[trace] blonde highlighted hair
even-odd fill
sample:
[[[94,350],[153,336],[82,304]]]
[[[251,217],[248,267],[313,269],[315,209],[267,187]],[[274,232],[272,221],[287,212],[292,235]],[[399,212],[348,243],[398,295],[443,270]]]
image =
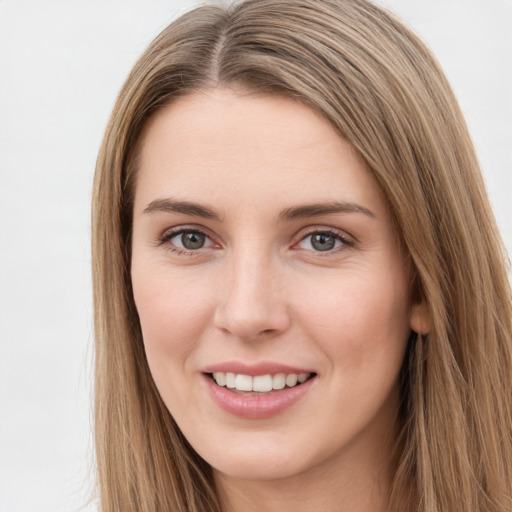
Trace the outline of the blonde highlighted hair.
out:
[[[98,159],[93,193],[93,275],[96,343],[95,430],[101,512],[220,512],[210,467],[190,448],[159,396],[148,369],[130,281],[130,238],[139,135],[150,115],[179,96],[214,87],[237,84],[252,92],[286,95],[319,111],[364,158],[387,198],[396,225],[414,271],[414,294],[428,303],[435,328],[425,336],[412,336],[403,368],[401,426],[391,510],[420,510],[426,512],[503,512],[512,510],[512,301],[504,250],[488,202],[476,157],[463,117],[442,71],[424,43],[392,15],[366,0],[247,0],[227,8],[205,5],[172,22],[153,42],[134,67],[120,93],[107,128]]]

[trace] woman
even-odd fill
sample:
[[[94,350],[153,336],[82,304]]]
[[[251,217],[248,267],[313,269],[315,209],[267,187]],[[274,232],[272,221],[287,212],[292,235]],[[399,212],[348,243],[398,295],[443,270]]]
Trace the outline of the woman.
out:
[[[362,510],[505,511],[512,507],[512,415],[509,391],[512,387],[512,305],[504,255],[466,126],[446,79],[426,47],[389,13],[361,0],[247,0],[228,9],[205,6],[183,16],[162,32],[136,64],[117,100],[98,160],[93,203],[93,265],[96,335],[96,439],[102,511]]]

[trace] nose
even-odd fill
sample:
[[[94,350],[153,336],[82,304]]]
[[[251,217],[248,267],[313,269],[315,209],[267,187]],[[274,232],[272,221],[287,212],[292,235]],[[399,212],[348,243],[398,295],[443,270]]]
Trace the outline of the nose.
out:
[[[258,253],[248,254],[245,250],[242,254],[235,255],[227,261],[223,270],[222,283],[219,287],[218,294],[218,302],[215,314],[215,324],[217,328],[243,341],[253,341],[275,337],[287,330],[290,324],[290,314],[284,286],[282,273],[269,255]]]

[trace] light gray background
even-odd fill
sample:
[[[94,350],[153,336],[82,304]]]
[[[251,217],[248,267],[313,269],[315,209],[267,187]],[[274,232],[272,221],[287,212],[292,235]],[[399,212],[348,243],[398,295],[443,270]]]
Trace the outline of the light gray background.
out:
[[[0,512],[66,512],[95,510],[94,503],[87,500],[92,487],[91,396],[92,331],[89,241],[89,206],[94,165],[102,134],[116,95],[133,62],[151,40],[173,18],[199,3],[192,0],[117,0],[0,0],[0,441]],[[445,69],[466,114],[482,165],[499,224],[510,253],[512,242],[512,0],[383,0],[410,23],[431,46]]]

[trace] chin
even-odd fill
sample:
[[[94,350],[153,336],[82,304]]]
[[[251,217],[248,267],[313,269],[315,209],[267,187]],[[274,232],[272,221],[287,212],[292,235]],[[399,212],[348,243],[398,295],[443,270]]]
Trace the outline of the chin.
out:
[[[287,479],[298,475],[305,471],[304,461],[283,460],[277,463],[273,457],[262,456],[254,457],[246,456],[234,458],[218,460],[212,467],[214,471],[230,477],[231,479],[257,481],[274,481]]]
[[[275,436],[269,432],[260,432],[258,436],[250,436],[253,438],[237,444],[233,443],[229,446],[224,443],[219,443],[224,449],[215,449],[213,444],[203,451],[197,451],[210,465],[214,471],[233,479],[261,481],[283,480],[297,476],[320,464],[324,458],[321,453],[308,453],[304,449],[304,443],[290,443],[290,439],[287,435],[287,442],[280,439],[264,439],[262,434],[268,434],[273,437]]]

